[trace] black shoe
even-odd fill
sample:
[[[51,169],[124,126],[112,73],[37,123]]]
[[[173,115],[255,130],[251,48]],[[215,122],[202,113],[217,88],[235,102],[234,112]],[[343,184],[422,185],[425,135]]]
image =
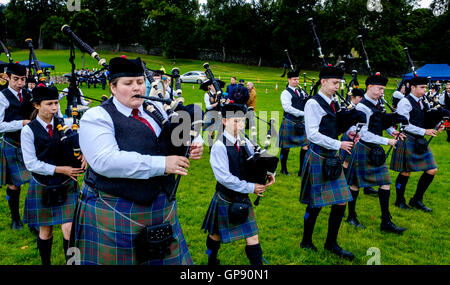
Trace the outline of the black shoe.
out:
[[[22,229],[23,227],[23,225],[21,221],[19,220],[13,220],[11,226],[12,229],[17,230]]]
[[[365,226],[361,225],[357,218],[358,217],[351,217],[349,216],[346,221],[348,223],[351,225],[352,225],[357,228],[365,229]]]
[[[337,243],[336,243],[329,245],[325,244],[324,248],[332,253],[337,255],[341,257],[349,260],[353,260],[354,258],[354,254],[351,252],[343,250]]]
[[[410,206],[421,210],[425,212],[432,212],[432,209],[429,208],[424,205],[422,201],[418,200],[417,201],[412,198],[409,202],[409,204]]]
[[[401,202],[397,203],[397,201],[394,205],[399,208],[401,209],[408,210],[412,210],[412,208],[408,206],[405,202]]]
[[[395,225],[392,221],[388,221],[386,222],[382,222],[380,226],[381,231],[384,231],[399,234],[403,234],[401,233],[407,229],[405,228],[399,227]]]
[[[281,172],[281,174],[288,176],[290,176],[290,173],[286,170],[282,169]]]
[[[317,251],[317,249],[312,242],[307,243],[302,241],[300,244],[300,247],[304,249],[315,251]]]
[[[364,194],[369,195],[376,195],[376,196],[378,195],[378,191],[371,187],[365,187],[364,190]]]

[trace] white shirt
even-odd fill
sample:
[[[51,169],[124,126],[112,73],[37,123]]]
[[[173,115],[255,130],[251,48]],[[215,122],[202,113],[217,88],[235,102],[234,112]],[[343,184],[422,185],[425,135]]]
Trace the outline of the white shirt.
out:
[[[388,138],[385,138],[381,136],[379,136],[369,131],[368,128],[369,123],[366,123],[361,129],[360,134],[360,138],[365,141],[369,143],[388,145]],[[364,112],[366,116],[367,122],[369,122],[370,118],[373,114],[372,110],[368,107],[365,105],[360,103],[356,105],[356,110]],[[376,100],[372,100],[366,93],[364,96],[366,100],[367,100],[376,106],[378,103]],[[391,127],[386,130],[391,136],[395,129]]]
[[[204,99],[206,110],[210,110],[213,109],[212,104],[210,102],[210,97],[209,92],[206,92],[204,96]]]
[[[444,106],[445,104],[445,98],[446,96],[450,97],[450,94],[449,94],[445,91],[440,95],[439,100],[440,105]],[[450,108],[450,106],[446,106],[446,108]]]
[[[53,176],[55,171],[56,166],[45,162],[38,159],[36,153],[34,142],[35,137],[33,132],[31,128],[27,125],[22,128],[21,134],[21,146],[24,162],[25,165],[28,171],[36,173],[42,175]],[[48,133],[47,125],[38,115],[36,119]],[[51,123],[53,130],[54,119],[53,121],[53,117]]]
[[[394,92],[392,97],[394,98],[401,99],[405,97],[405,95],[399,91],[396,91]]]
[[[405,97],[399,101],[397,108],[397,113],[404,116],[408,119],[409,122],[410,118],[409,114],[412,109],[412,107],[408,99]],[[409,132],[410,133],[422,136],[426,135],[425,134],[425,129],[417,126],[413,125],[411,123],[405,127],[405,131]],[[412,94],[407,95],[410,96],[417,102],[420,101],[418,100],[420,99]],[[423,109],[424,103],[421,99],[421,109]]]
[[[79,135],[79,139],[81,150],[87,161],[94,171],[101,175],[110,178],[122,178],[147,179],[151,177],[164,175],[166,156],[144,155],[134,152],[120,150],[115,137],[114,127],[112,119],[109,114],[103,107],[98,106],[90,109],[84,114],[80,121]],[[139,108],[139,115],[148,121],[158,137],[161,133],[161,129],[155,121],[143,111],[142,104]],[[132,109],[125,106],[113,97],[113,103],[119,112],[128,117],[132,115]],[[167,119],[167,114],[162,109],[158,101],[153,103]]]
[[[211,150],[210,163],[216,179],[222,185],[231,190],[242,193],[254,193],[254,188],[255,184],[240,179],[232,174],[229,169],[229,163],[226,146],[224,145],[222,140],[218,139],[214,144]],[[228,140],[234,144],[236,143],[237,138],[234,137],[225,130],[224,130],[223,134]],[[246,144],[248,153],[251,155],[254,153],[253,146],[249,140],[245,139]],[[238,135],[239,142],[243,139]],[[240,147],[243,147],[240,143]]]
[[[9,102],[8,100],[2,92],[0,92],[0,133],[10,132],[14,132],[22,129],[23,127],[23,120],[16,120],[9,122],[4,122],[4,118],[5,114],[7,108],[9,108]],[[8,87],[8,88],[19,101],[18,93],[9,86]]]
[[[341,141],[337,140],[322,134],[319,131],[320,123],[323,117],[327,115],[326,111],[322,109],[322,108],[316,100],[312,99],[307,101],[304,111],[305,125],[305,129],[308,140],[313,143],[328,149],[333,150],[339,150],[341,145]],[[319,90],[318,94],[326,101],[329,106],[332,101],[333,100],[325,95]]]
[[[293,107],[292,106],[292,97],[291,93],[287,90],[286,89],[281,93],[281,97],[280,97],[282,105],[284,111],[297,117],[302,116],[304,116],[304,111],[302,111]],[[289,88],[295,92],[296,88],[294,87],[288,86],[288,88]],[[297,92],[300,94],[300,91]]]

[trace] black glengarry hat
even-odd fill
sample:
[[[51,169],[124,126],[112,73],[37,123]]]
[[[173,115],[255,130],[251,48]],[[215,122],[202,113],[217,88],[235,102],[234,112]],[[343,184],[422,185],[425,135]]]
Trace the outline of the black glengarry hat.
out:
[[[208,86],[213,84],[213,82],[209,79],[207,79],[207,80],[203,82],[200,86],[200,88],[201,90],[208,91]],[[216,80],[218,79],[214,80],[219,84],[220,88],[224,88],[225,84],[225,82],[220,80]]]
[[[353,88],[352,91],[352,95],[350,96],[355,96],[364,97],[365,92],[364,91],[363,89],[357,88]]]
[[[121,77],[139,77],[144,75],[144,71],[142,65],[140,57],[132,60],[121,57],[117,57],[110,60],[109,65],[109,69],[110,75],[109,73],[110,80]]]
[[[299,77],[299,71],[289,71],[287,74],[287,78],[290,79],[290,78]]]
[[[48,87],[38,86],[32,90],[32,102],[35,103],[40,102],[44,100],[57,100],[59,99],[58,90],[54,87]]]
[[[247,111],[247,107],[245,104],[241,104],[229,103],[227,104],[226,104],[222,107],[221,112],[223,118],[234,118],[232,117],[240,118],[244,117]]]
[[[335,67],[330,65],[329,66],[323,67],[319,74],[319,78],[322,79],[328,79],[333,78],[338,79],[342,79],[344,75],[344,71],[339,67]]]
[[[9,74],[13,74],[19,76],[26,76],[26,67],[22,65],[15,63],[9,63],[7,66],[7,73]]]
[[[378,72],[374,75],[372,75],[367,78],[365,84],[366,86],[371,85],[377,85],[386,86],[388,81],[388,78],[383,76]]]
[[[427,85],[429,81],[428,78],[424,77],[412,77],[414,78],[410,79],[410,86],[425,85]]]

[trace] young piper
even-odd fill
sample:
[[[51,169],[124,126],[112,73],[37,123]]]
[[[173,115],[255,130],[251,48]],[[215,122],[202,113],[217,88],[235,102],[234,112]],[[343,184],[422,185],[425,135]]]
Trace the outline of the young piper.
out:
[[[61,136],[56,127],[54,116],[59,110],[58,92],[56,88],[36,87],[33,91],[33,103],[36,109],[33,120],[21,130],[21,146],[26,167],[32,173],[32,177],[25,202],[24,222],[33,227],[39,227],[39,232],[37,243],[43,265],[51,265],[50,257],[53,239],[52,230],[54,225],[61,225],[63,236],[63,245],[64,253],[67,252],[73,215],[77,199],[78,191],[77,176],[81,176],[86,163],[82,155],[78,157],[82,161],[81,168],[73,167],[74,156],[68,157],[71,151],[64,150],[64,146],[61,142]]]
[[[388,81],[387,78],[377,73],[377,75],[369,76],[366,81],[366,93],[364,97],[356,107],[357,110],[365,113],[368,124],[361,128],[360,139],[353,149],[351,162],[348,170],[349,172],[347,176],[353,200],[348,203],[349,213],[346,221],[355,227],[364,228],[357,218],[356,209],[356,203],[360,187],[380,186],[378,193],[382,217],[381,230],[399,234],[407,229],[398,227],[392,221],[389,209],[390,183],[389,171],[385,161],[385,154],[380,145],[388,145],[393,146],[397,143],[397,139],[388,139],[383,137],[383,129],[385,129],[383,115],[379,102],[379,99],[383,96],[385,87]],[[390,135],[396,137],[399,135],[399,131],[394,130],[391,125],[387,130]],[[403,139],[404,135],[400,134],[399,138]],[[377,150],[380,151],[375,155]]]
[[[288,85],[282,93],[280,98],[284,112],[282,121],[279,132],[279,145],[281,149],[280,155],[281,169],[281,174],[289,175],[287,168],[287,162],[290,148],[301,147],[300,154],[300,162],[298,176],[301,176],[303,161],[308,148],[308,141],[305,134],[304,117],[304,107],[306,100],[305,94],[297,88],[299,80],[299,71],[291,71],[287,73]]]
[[[241,138],[239,134],[245,126],[245,109],[244,105],[229,103],[222,108],[222,122],[225,128],[222,136],[218,138],[212,147],[210,161],[217,182],[216,190],[201,228],[208,233],[206,242],[208,258],[208,265],[215,265],[219,264],[217,256],[221,243],[228,243],[246,238],[246,244],[245,251],[251,265],[262,265],[262,252],[258,237],[258,230],[252,205],[247,194],[252,193],[262,196],[266,188],[275,182],[274,176],[270,176],[269,182],[265,185],[247,182],[244,178],[245,168],[244,161],[254,153],[253,146],[249,140]],[[230,210],[236,209],[237,203],[243,203],[245,211],[242,213]]]
[[[80,264],[108,264],[131,265],[138,264],[171,265],[193,264],[177,215],[177,203],[173,191],[175,184],[175,175],[186,175],[190,164],[187,157],[169,154],[169,148],[172,144],[170,128],[163,121],[169,117],[160,104],[151,105],[160,113],[156,114],[143,108],[144,100],[134,95],[144,96],[146,90],[144,72],[140,58],[131,60],[117,56],[109,61],[111,98],[100,106],[95,107],[87,111],[80,121],[80,147],[89,165],[84,180],[79,212],[73,216],[76,222],[75,245],[80,251]],[[203,152],[202,141],[194,141],[190,148],[190,159],[199,160]]]
[[[305,157],[302,176],[300,202],[308,205],[304,218],[304,229],[303,238],[300,244],[301,248],[317,251],[312,241],[312,237],[317,217],[322,207],[332,204],[328,224],[328,234],[324,248],[339,256],[352,260],[354,257],[353,253],[344,250],[337,244],[337,237],[347,202],[353,200],[341,168],[338,152],[341,148],[349,153],[354,145],[352,141],[339,141],[337,129],[337,111],[339,107],[332,98],[333,94],[338,91],[343,72],[340,68],[328,66],[322,69],[319,74],[321,89],[305,104],[305,128],[307,137],[310,143],[309,149]],[[355,132],[348,132],[349,138],[353,140]]]
[[[439,130],[431,129],[425,129],[425,121],[424,114],[430,107],[422,99],[426,92],[428,79],[424,77],[415,77],[410,80],[411,93],[406,96],[399,102],[397,110],[398,114],[405,116],[409,121],[409,125],[405,126],[406,139],[403,141],[399,141],[393,152],[391,160],[390,169],[395,171],[400,172],[396,180],[396,193],[397,195],[395,205],[402,209],[412,209],[406,205],[406,201],[404,195],[407,183],[411,172],[415,172],[424,171],[418,182],[415,195],[410,199],[409,205],[429,213],[433,210],[424,205],[423,200],[424,194],[428,188],[437,172],[437,165],[433,155],[429,147],[424,139],[425,135],[436,137],[438,131],[441,132],[444,128],[443,124]]]
[[[214,135],[216,130],[219,130],[219,126],[221,126],[220,122],[218,121],[219,117],[220,106],[219,97],[217,94],[212,81],[208,79],[201,84],[200,89],[206,91],[204,95],[204,101],[206,110],[205,111],[205,122],[203,126],[203,131],[208,130],[208,145],[211,151],[212,146],[214,142]],[[221,88],[225,87],[225,82],[218,80],[217,81]]]
[[[7,198],[10,209],[12,222],[11,229],[21,229],[23,226],[20,216],[19,209],[19,204],[21,185],[29,182],[31,175],[26,169],[23,162],[22,153],[20,145],[20,137],[21,129],[30,122],[30,118],[32,107],[29,93],[24,91],[26,76],[26,67],[18,64],[10,63],[7,67],[7,73],[9,80],[9,86],[0,92],[0,133],[4,133],[0,147],[0,185],[7,185]]]

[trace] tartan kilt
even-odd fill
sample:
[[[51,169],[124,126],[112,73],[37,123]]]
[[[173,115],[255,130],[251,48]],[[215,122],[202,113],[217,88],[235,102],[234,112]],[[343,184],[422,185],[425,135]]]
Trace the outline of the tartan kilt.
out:
[[[393,149],[391,158],[390,169],[397,172],[412,172],[425,171],[437,168],[437,164],[435,159],[429,147],[427,152],[423,154],[416,154],[414,150],[414,138],[407,134],[404,141],[399,140],[397,144],[395,149]]]
[[[322,166],[326,157],[335,156],[337,155],[337,151],[326,150],[314,144],[311,144],[305,156],[305,160],[303,166],[302,177],[300,199],[300,203],[309,204],[312,208],[323,207],[329,205],[343,203],[353,200],[343,172],[341,174],[339,178],[335,180],[324,180],[323,175]]]
[[[170,247],[172,253],[163,260],[153,260],[146,263],[148,265],[189,265],[193,264],[177,215],[177,201],[169,202],[165,194],[161,192],[151,205],[140,205],[128,200],[101,192],[98,193],[108,205],[103,202],[95,193],[95,189],[83,183],[82,191],[83,195],[78,214],[75,218],[75,247],[79,248],[81,255],[81,265],[99,264],[124,265],[137,265],[136,252],[133,241],[143,227],[138,224],[149,226],[159,224],[166,221],[172,225],[174,241]],[[109,206],[117,211],[113,211]],[[120,212],[123,216],[117,213]]]
[[[221,239],[222,243],[228,243],[253,236],[259,233],[257,224],[255,219],[254,210],[250,200],[247,201],[250,203],[248,219],[242,224],[237,224],[239,225],[229,223],[228,214],[228,209],[231,203],[227,200],[224,199],[224,195],[216,191],[212,199],[208,210],[202,225],[202,229],[210,234],[219,234]]]
[[[289,119],[284,116],[279,131],[279,140],[278,144],[280,148],[287,148],[302,147],[308,145],[308,141],[306,136],[306,132],[304,131],[300,133],[295,128],[295,121]],[[302,115],[298,120],[304,125],[304,118]]]
[[[78,193],[78,184],[76,190],[74,186],[75,181],[71,179],[65,183],[71,183],[66,202],[60,206],[46,207],[42,204],[43,186],[35,181],[37,180],[32,178],[29,186],[24,208],[24,222],[30,226],[50,226],[63,224],[72,222],[74,212],[77,201]]]
[[[14,146],[10,143],[6,141],[3,137],[0,146],[0,161],[1,165],[0,170],[0,186],[12,184],[18,187],[24,184],[29,182],[31,178],[31,174],[26,168],[23,161],[22,151],[20,147]]]
[[[351,157],[351,155],[346,151],[341,149],[339,154],[342,162],[344,163],[345,162],[350,163]],[[341,141],[350,141],[350,138],[346,135],[348,134],[345,134],[341,137]]]
[[[352,153],[352,158],[353,162],[349,170],[348,181],[347,179],[348,185],[355,185],[359,188],[366,187],[387,185],[391,184],[389,173],[389,170],[386,163],[378,167],[373,166],[369,162],[369,147],[364,144],[360,141],[355,146]]]
[[[203,131],[212,131],[219,130],[221,125],[222,125],[220,112],[216,110],[208,110],[210,111],[206,111],[204,116]]]

